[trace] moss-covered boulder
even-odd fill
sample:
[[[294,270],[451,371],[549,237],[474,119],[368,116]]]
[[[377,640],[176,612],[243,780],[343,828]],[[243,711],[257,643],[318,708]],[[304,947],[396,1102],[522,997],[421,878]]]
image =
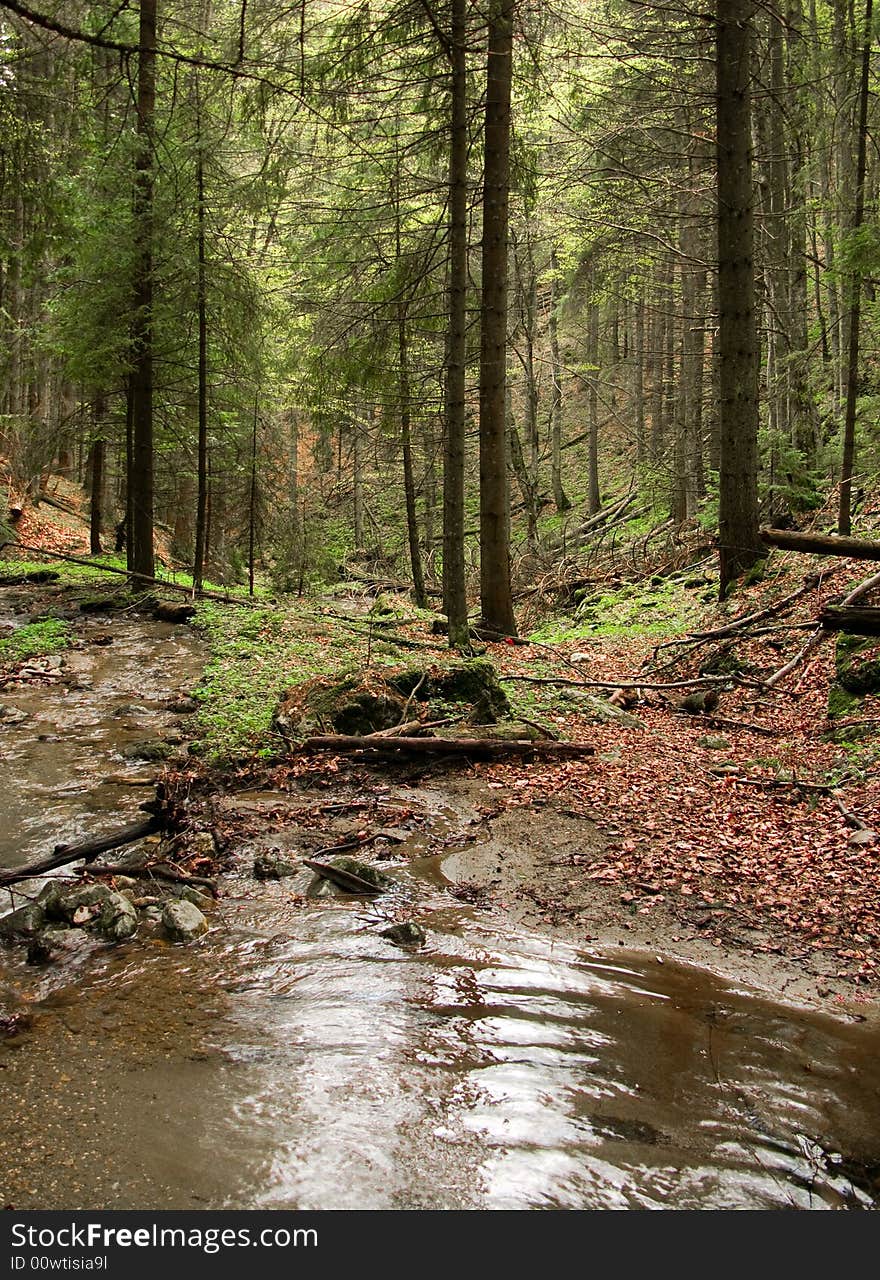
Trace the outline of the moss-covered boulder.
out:
[[[379,677],[363,680],[352,676],[336,681],[320,677],[309,680],[285,693],[273,717],[272,728],[286,738],[305,737],[325,733],[333,733],[359,736],[393,727],[401,722],[406,706],[406,699]]]
[[[835,656],[836,673],[838,684],[849,693],[861,696],[868,694],[880,693],[880,641],[875,637],[865,638],[853,635],[840,634],[837,640]]]
[[[31,902],[5,915],[0,918],[0,938],[11,941],[15,941],[30,938],[37,934],[45,922],[45,914],[41,906],[35,902]]]
[[[409,669],[391,678],[390,682],[396,690],[406,698],[412,697],[425,704],[433,700],[454,704],[466,704],[472,708],[469,719],[475,724],[492,724],[510,715],[511,707],[492,663],[484,658],[473,658],[445,668],[434,667],[427,670],[420,668]]]

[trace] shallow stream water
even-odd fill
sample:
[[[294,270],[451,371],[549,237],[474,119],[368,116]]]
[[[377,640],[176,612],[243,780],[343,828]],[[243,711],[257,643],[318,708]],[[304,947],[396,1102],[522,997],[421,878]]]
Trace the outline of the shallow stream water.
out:
[[[18,952],[0,956],[0,994],[35,1011],[30,1029],[0,1045],[0,1200],[19,1208],[565,1208],[874,1208],[880,1185],[880,1036],[875,1028],[777,1004],[705,972],[631,952],[590,954],[449,898],[442,862],[427,855],[393,871],[396,889],[370,903],[341,898],[302,902],[285,882],[265,884],[251,878],[245,860],[228,876],[210,934],[194,947],[176,948],[155,937],[97,951],[76,974],[28,969]],[[162,702],[197,676],[199,648],[183,631],[135,624],[108,649],[89,646],[73,656],[84,687],[59,698],[58,688],[34,688],[1,698],[33,713],[30,721],[3,733],[3,863],[10,864],[104,824],[109,829],[142,798],[101,778],[129,768],[117,754],[133,732],[162,726]],[[424,949],[402,950],[379,935],[381,926],[415,914],[429,934]],[[132,722],[112,710],[131,701],[146,708]],[[422,800],[443,808],[437,782]]]

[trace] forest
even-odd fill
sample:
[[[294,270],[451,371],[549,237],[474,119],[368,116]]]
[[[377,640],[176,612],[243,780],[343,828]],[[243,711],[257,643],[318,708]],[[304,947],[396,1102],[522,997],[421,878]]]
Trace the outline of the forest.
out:
[[[0,762],[0,1069],[13,1101],[0,1112],[0,1199],[16,1208],[407,1208],[876,1208],[880,1200],[880,1109],[876,1084],[880,997],[880,292],[878,35],[872,0],[711,0],[704,6],[607,0],[0,0]]]

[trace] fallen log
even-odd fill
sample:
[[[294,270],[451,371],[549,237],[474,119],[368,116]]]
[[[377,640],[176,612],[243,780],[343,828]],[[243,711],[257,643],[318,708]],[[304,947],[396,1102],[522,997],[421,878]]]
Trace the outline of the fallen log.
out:
[[[836,535],[823,535],[768,528],[761,528],[759,537],[766,545],[807,554],[838,556],[859,559],[880,560],[880,541],[853,538]]]
[[[314,871],[320,876],[329,880],[345,891],[350,893],[376,895],[382,892],[380,888],[357,875],[336,867],[311,859],[303,859],[303,865]]]
[[[307,739],[301,744],[303,752],[316,753],[325,751],[342,753],[359,752],[374,752],[388,755],[411,754],[435,754],[473,756],[514,756],[535,755],[566,758],[596,754],[592,746],[571,742],[488,739],[450,739],[435,737],[412,737],[380,738],[351,735],[323,735]]]
[[[868,635],[880,635],[880,607],[850,607],[827,605],[820,614],[820,624],[825,631],[841,631],[849,634]]]
[[[166,862],[131,867],[124,864],[89,864],[88,869],[89,876],[123,876],[134,879],[158,879],[168,882],[195,886],[206,889],[215,897],[219,896],[215,879],[190,874]]]
[[[52,855],[27,866],[0,871],[0,887],[4,887],[45,874],[60,867],[81,860],[88,863],[101,854],[134,842],[158,831],[163,824],[160,816],[152,814],[136,823],[99,838],[90,839],[74,845],[58,845]]]

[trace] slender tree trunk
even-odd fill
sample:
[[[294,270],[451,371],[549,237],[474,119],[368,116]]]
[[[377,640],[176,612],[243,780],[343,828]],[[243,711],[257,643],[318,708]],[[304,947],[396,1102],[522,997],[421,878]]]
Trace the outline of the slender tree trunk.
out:
[[[599,345],[599,303],[591,302],[589,317],[587,358],[590,368],[589,403],[588,472],[588,510],[590,514],[597,514],[601,507],[598,462],[598,415]]]
[[[128,567],[135,574],[152,577],[154,572],[153,527],[154,513],[153,400],[153,250],[154,218],[153,137],[154,131],[157,0],[140,0],[137,118],[138,147],[134,191],[136,249],[134,291],[132,394],[133,398],[132,467],[128,481],[131,503],[131,535],[128,547]]]
[[[757,472],[758,401],[758,344],[755,309],[750,101],[750,56],[754,0],[717,0],[717,149],[720,430],[719,522],[720,588],[723,599],[732,581],[764,554],[758,531]]]
[[[551,356],[552,388],[550,433],[551,439],[551,480],[554,502],[557,512],[561,514],[570,509],[571,504],[564,491],[562,479],[562,438],[563,416],[562,368],[558,333],[557,298],[558,261],[555,249],[551,251],[551,292],[548,327]]]
[[[443,603],[447,617],[450,647],[464,648],[470,643],[465,578],[464,539],[464,506],[468,249],[468,196],[467,187],[469,140],[467,101],[466,18],[468,0],[451,0],[451,37],[449,48],[451,67],[451,104],[449,170],[449,210],[448,325],[446,359],[443,507]]]
[[[855,449],[855,431],[859,370],[859,354],[862,278],[860,266],[856,265],[850,274],[849,341],[846,381],[846,396],[838,526],[838,534],[847,535],[851,532],[852,489]],[[864,219],[868,105],[869,93],[870,60],[872,39],[872,0],[865,0],[864,19],[864,39],[859,97],[859,111],[855,206],[852,223],[853,232],[858,233]]]
[[[255,551],[256,529],[257,475],[257,443],[259,400],[255,394],[253,413],[249,505],[248,548],[249,594],[253,598],[255,587]]]
[[[101,537],[103,530],[103,506],[105,479],[105,441],[103,435],[103,421],[106,414],[106,402],[103,396],[99,396],[94,399],[92,407],[92,417],[94,436],[91,448],[90,468],[90,555],[102,555]]]
[[[204,166],[204,154],[199,91],[197,83],[197,156],[196,161],[198,256],[197,290],[198,361],[197,497],[193,581],[193,592],[201,590],[203,582],[205,558],[207,501],[207,463],[208,443],[207,420],[207,303]]]
[[[398,324],[399,392],[407,530],[415,601],[419,608],[428,608],[420,550],[413,461],[411,421],[411,399],[406,309],[402,301],[398,307]]]
[[[634,403],[636,459],[639,464],[643,464],[646,460],[644,374],[645,344],[645,311],[644,298],[640,296],[635,305],[635,318],[633,348],[633,395]]]
[[[507,376],[508,221],[509,210],[511,107],[514,0],[491,0],[488,21],[488,60],[485,117],[485,162],[483,211],[480,376],[480,519],[482,624],[488,629],[506,635],[516,635],[510,580],[510,520],[507,465],[506,400]]]

